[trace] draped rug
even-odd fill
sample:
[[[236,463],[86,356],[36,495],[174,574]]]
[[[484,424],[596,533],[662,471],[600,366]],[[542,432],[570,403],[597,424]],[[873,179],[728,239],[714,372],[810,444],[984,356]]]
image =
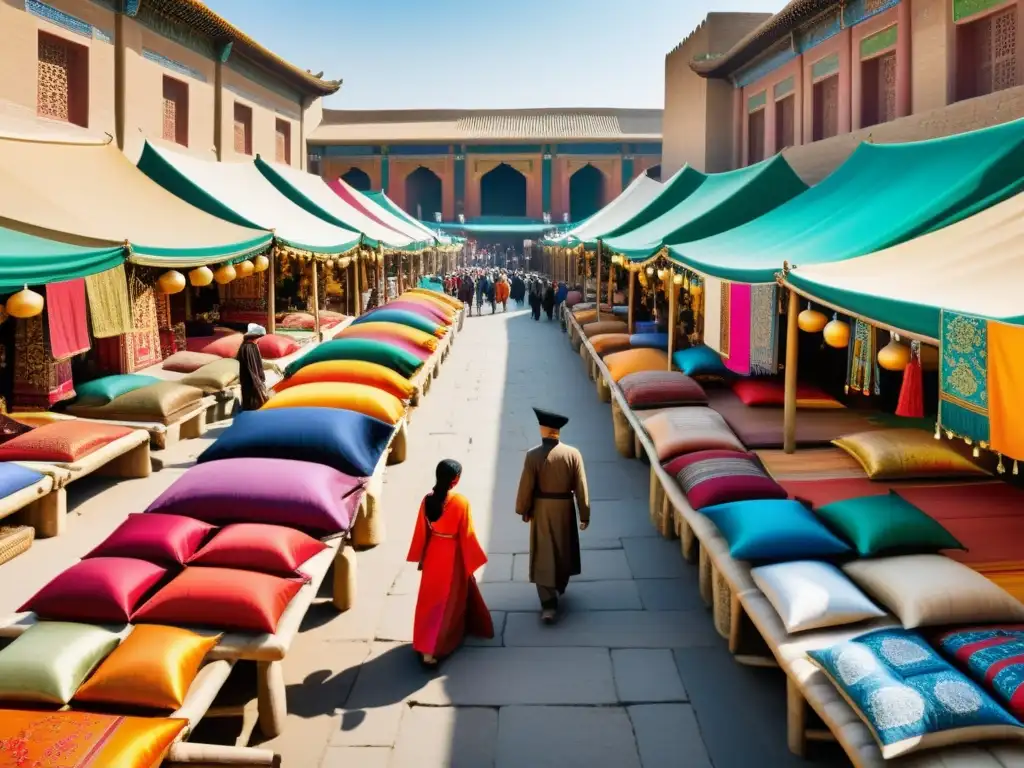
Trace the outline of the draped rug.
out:
[[[128,286],[131,303],[132,331],[110,339],[103,339],[97,342],[100,368],[105,372],[122,374],[133,373],[143,368],[153,365],[162,360],[161,341],[156,293],[153,287],[144,283],[134,272],[128,279]]]
[[[47,320],[42,315],[16,321],[14,364],[13,411],[45,410],[56,403],[75,397],[70,359],[55,360],[51,348]]]
[[[1024,327],[989,320],[987,329],[988,341],[988,381],[991,445],[992,450],[1016,460],[1024,460],[1024,412],[1021,395],[1024,390]]]
[[[774,376],[778,371],[778,334],[779,324],[778,301],[778,286],[774,284],[751,285],[750,318],[750,374],[758,376]]]
[[[750,284],[742,283],[726,283],[729,291],[727,328],[728,328],[728,356],[724,362],[727,368],[736,373],[745,376],[750,374],[751,335],[751,303],[752,293]]]
[[[114,268],[85,278],[93,338],[100,339],[115,337],[130,331],[132,327],[131,307],[127,289],[125,266],[121,264]]]
[[[943,428],[978,442],[988,442],[990,438],[988,375],[988,323],[983,319],[951,312],[942,311],[940,327],[940,379],[939,422]]]
[[[46,288],[46,313],[52,355],[60,361],[88,351],[91,345],[89,335],[86,301],[86,291],[84,279],[48,284]]]
[[[879,382],[880,374],[877,362],[877,333],[874,327],[860,320],[856,320],[854,329],[849,344],[849,359],[846,392],[857,392],[866,396],[879,395]]]

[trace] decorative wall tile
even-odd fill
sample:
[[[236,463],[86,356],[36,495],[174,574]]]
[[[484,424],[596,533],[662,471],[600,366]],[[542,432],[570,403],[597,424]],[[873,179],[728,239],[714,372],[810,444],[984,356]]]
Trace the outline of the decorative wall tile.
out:
[[[850,27],[898,5],[901,0],[846,0],[843,7],[843,27]]]
[[[795,37],[797,51],[805,53],[821,43],[839,34],[843,27],[843,20],[839,10],[834,10],[820,17],[813,22],[796,32]]]
[[[201,34],[188,25],[169,18],[155,11],[144,2],[138,8],[136,18],[141,24],[157,34],[192,50],[212,60],[216,56],[215,46],[212,40]]]
[[[894,24],[874,34],[864,38],[860,44],[860,58],[864,59],[872,57],[896,45],[898,34],[898,27]]]
[[[1004,0],[953,0],[953,21],[959,21],[968,18],[974,15],[988,10],[1002,3]]]
[[[748,112],[753,112],[766,106],[767,98],[767,91],[762,91],[748,98]]]
[[[150,49],[143,48],[142,53],[143,58],[148,60],[176,73],[192,78],[201,82],[207,82],[206,76],[202,73],[182,63],[178,62]]]
[[[25,0],[25,10],[35,16],[79,35],[89,38],[93,38],[93,26],[86,22],[38,0]]]
[[[839,57],[838,53],[834,53],[821,59],[813,64],[811,68],[812,79],[817,80],[829,76],[838,72],[840,65]]]
[[[758,58],[755,62],[740,70],[734,77],[735,84],[739,87],[744,87],[756,82],[785,64],[796,58],[797,53],[788,43],[773,50]]]
[[[788,95],[794,91],[795,87],[795,76],[791,76],[776,84],[773,89],[773,95],[775,100],[778,100]]]

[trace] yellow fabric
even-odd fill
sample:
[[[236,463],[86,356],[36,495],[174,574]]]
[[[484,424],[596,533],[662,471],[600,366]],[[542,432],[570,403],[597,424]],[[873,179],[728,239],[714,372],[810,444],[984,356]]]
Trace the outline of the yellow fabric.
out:
[[[205,637],[184,629],[157,625],[137,625],[129,635],[101,664],[91,677],[79,689],[72,701],[76,702],[139,707],[174,711],[182,706],[186,695],[206,656],[218,643],[220,636]]]
[[[957,451],[951,441],[935,440],[932,433],[917,429],[887,429],[847,435],[832,441],[834,445],[848,452],[861,466],[871,480],[891,480],[942,477],[965,477],[988,476],[988,472]]]
[[[357,360],[332,360],[314,363],[301,369],[292,376],[279,382],[273,389],[278,392],[300,385],[321,382],[351,383],[368,385],[387,392],[404,401],[408,401],[415,395],[417,388],[410,381],[391,369],[373,362]]]
[[[295,386],[287,389],[274,396],[262,408],[271,409],[305,407],[321,407],[351,410],[393,425],[404,416],[405,408],[402,402],[392,394],[365,384],[328,382],[318,382]]]
[[[617,382],[627,375],[640,371],[657,370],[664,371],[668,370],[668,356],[664,351],[648,348],[626,350],[609,355],[603,359],[613,381]]]
[[[594,350],[599,356],[604,357],[605,355],[626,350],[630,348],[630,335],[627,333],[606,333],[597,335],[590,336],[590,343]]]
[[[366,338],[381,334],[403,339],[432,352],[436,350],[438,341],[434,335],[399,323],[387,322],[367,322],[349,326],[341,332],[338,337]]]
[[[1024,571],[1019,570],[1015,571],[1006,571],[991,573],[984,573],[988,579],[1019,601],[1024,602]]]
[[[91,768],[154,768],[160,765],[167,751],[188,724],[186,719],[130,717],[71,711],[56,712],[0,710],[0,744],[5,746],[0,753],[0,765],[64,768],[70,766],[87,766]]]
[[[450,318],[455,316],[458,310],[451,305],[441,300],[434,299],[427,295],[416,293],[407,293],[400,296],[398,300],[405,301],[410,301],[437,308],[447,315]]]
[[[1024,375],[1024,327],[994,322],[988,322],[988,359],[987,363],[989,400],[990,442],[992,450],[1016,460],[1024,460]]]
[[[454,309],[460,309],[464,306],[462,301],[439,292],[427,289],[419,288],[412,288],[407,293],[427,296],[436,300],[447,304]]]
[[[582,330],[584,335],[589,338],[595,336],[605,334],[619,334],[628,332],[628,324],[624,322],[615,320],[602,320],[583,325]]]
[[[85,277],[92,330],[94,338],[107,338],[133,332],[132,314],[124,265],[120,264],[115,268]]]
[[[36,427],[60,421],[74,420],[76,417],[71,415],[47,411],[41,412],[21,412],[11,415],[15,420],[30,427]]]

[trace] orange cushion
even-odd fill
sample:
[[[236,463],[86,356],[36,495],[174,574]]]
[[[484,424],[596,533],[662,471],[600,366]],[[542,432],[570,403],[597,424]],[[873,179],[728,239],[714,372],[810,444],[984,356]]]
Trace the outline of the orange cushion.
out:
[[[372,338],[378,338],[381,334],[407,340],[431,352],[437,349],[437,337],[432,334],[399,323],[367,321],[368,322],[351,325],[339,334],[339,337]]]
[[[417,295],[426,296],[440,303],[446,304],[451,307],[457,310],[463,308],[463,302],[455,298],[439,292],[420,288],[414,288],[406,293]]]
[[[263,406],[263,410],[308,407],[336,408],[357,412],[392,425],[396,424],[404,415],[405,408],[402,402],[392,394],[365,384],[330,382],[316,382],[294,386],[284,390],[273,397]]]
[[[292,376],[275,385],[274,390],[278,392],[300,385],[321,382],[352,383],[371,386],[389,393],[402,400],[410,400],[418,389],[404,377],[385,366],[372,362],[357,360],[334,360],[314,363],[301,369]]]
[[[12,439],[0,446],[0,461],[73,462],[112,442],[133,433],[130,428],[76,420],[69,420],[45,424]]]
[[[408,301],[427,305],[440,310],[450,318],[454,317],[457,313],[457,309],[451,305],[445,302],[436,300],[428,296],[421,294],[407,292],[401,296],[398,300],[404,302]]]
[[[650,348],[642,348],[638,349],[632,349],[611,354],[603,359],[613,381],[617,382],[625,376],[635,372],[650,370],[668,370],[668,357],[666,352]]]
[[[616,320],[602,320],[583,325],[582,330],[585,336],[589,338],[593,336],[604,334],[623,333],[628,333],[628,324],[624,322]]]
[[[612,321],[617,319],[615,315],[609,311],[601,312],[599,316],[598,309],[588,309],[579,311],[573,313],[573,316],[581,326],[591,323],[601,321]]]
[[[601,334],[590,337],[590,342],[596,353],[602,357],[609,354],[626,350],[630,348],[630,335],[624,332],[622,333],[609,333]]]

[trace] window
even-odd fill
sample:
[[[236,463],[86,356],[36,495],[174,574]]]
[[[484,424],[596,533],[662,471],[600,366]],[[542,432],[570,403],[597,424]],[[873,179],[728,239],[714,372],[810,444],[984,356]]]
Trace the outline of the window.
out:
[[[775,123],[776,149],[779,151],[795,145],[795,97],[791,95],[775,102]]]
[[[84,127],[88,127],[88,48],[50,34],[39,32],[38,38],[37,87],[37,114],[41,117],[68,122]]]
[[[880,56],[861,62],[861,127],[868,127],[893,120],[896,116],[896,53],[892,51]]]
[[[762,161],[765,156],[765,109],[760,109],[748,115],[748,164],[753,164]]]
[[[1017,86],[1017,68],[1016,45],[1017,30],[1016,5],[1005,10],[972,22],[957,26],[957,99],[961,100],[984,95],[1012,87]]]
[[[162,139],[172,142],[188,147],[189,105],[188,99],[189,93],[188,84],[164,75],[163,80],[163,110]]]
[[[277,162],[291,165],[291,125],[288,121],[281,119],[276,119],[276,135],[275,158]]]
[[[830,138],[838,135],[839,75],[835,74],[821,80],[814,84],[812,98],[813,122],[813,141]]]
[[[252,155],[252,108],[235,101],[234,108],[234,151],[239,154],[248,155]]]

